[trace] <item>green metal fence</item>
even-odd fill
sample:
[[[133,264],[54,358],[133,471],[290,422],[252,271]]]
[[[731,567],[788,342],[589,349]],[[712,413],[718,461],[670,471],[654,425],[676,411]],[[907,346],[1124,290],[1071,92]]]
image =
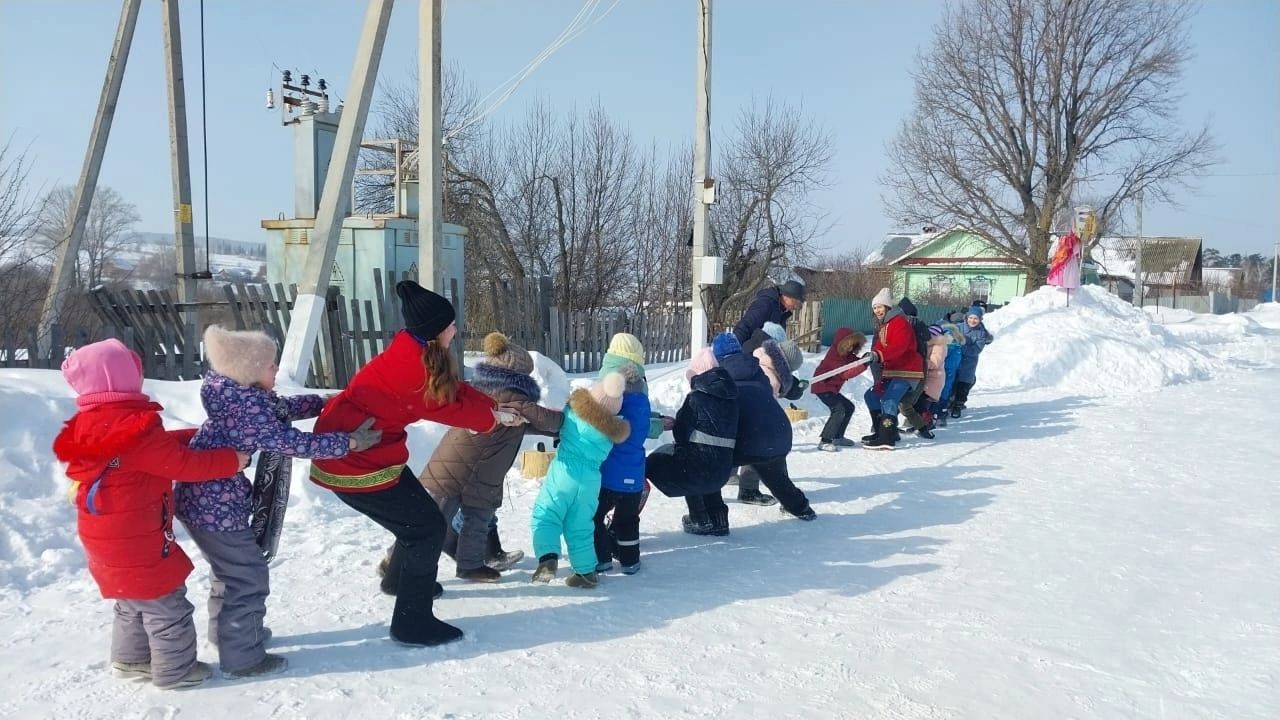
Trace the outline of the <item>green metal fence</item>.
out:
[[[838,298],[823,298],[821,315],[822,329],[822,344],[827,347],[832,343],[835,331],[841,327],[848,327],[862,332],[870,337],[875,328],[875,321],[871,311],[870,300]],[[957,306],[925,305],[917,304],[919,318],[928,324],[941,323],[949,313],[964,309]]]

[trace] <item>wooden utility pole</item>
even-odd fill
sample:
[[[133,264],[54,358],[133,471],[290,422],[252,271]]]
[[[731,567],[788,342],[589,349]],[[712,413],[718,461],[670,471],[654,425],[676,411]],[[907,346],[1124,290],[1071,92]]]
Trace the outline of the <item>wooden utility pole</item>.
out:
[[[712,0],[698,0],[698,44],[696,56],[696,103],[693,188],[694,203],[693,218],[691,323],[691,357],[706,345],[707,331],[707,319],[700,280],[703,258],[706,254],[709,219],[708,189],[707,184],[711,179],[710,156],[710,84],[712,37],[711,30]]]
[[[373,92],[394,0],[370,0],[357,50],[348,91],[348,99],[340,118],[332,156],[327,170],[296,302],[280,363],[280,373],[298,385],[304,385],[325,309],[325,300],[342,226],[349,204],[352,180]]]
[[[106,148],[142,0],[124,0],[101,94],[82,170],[70,208],[69,225],[66,235],[59,244],[49,288],[43,306],[38,331],[38,340],[42,354],[50,349],[50,331],[59,321],[66,292],[71,283]]]
[[[418,204],[418,221],[419,237],[418,268],[419,284],[444,296],[448,296],[447,288],[443,287],[439,249],[442,229],[442,193],[443,165],[442,161],[441,42],[441,0],[420,0],[419,35],[419,81]]]
[[[1137,193],[1136,200],[1137,204],[1136,211],[1136,228],[1135,277],[1135,299],[1139,307],[1144,307],[1145,285],[1143,278],[1143,227],[1144,193],[1140,188]]]
[[[173,184],[174,216],[179,301],[187,304],[185,318],[188,324],[198,324],[197,306],[192,304],[198,300],[196,273],[195,245],[192,218],[191,191],[184,76],[178,0],[162,0],[164,19],[164,36],[168,98],[172,180]]]

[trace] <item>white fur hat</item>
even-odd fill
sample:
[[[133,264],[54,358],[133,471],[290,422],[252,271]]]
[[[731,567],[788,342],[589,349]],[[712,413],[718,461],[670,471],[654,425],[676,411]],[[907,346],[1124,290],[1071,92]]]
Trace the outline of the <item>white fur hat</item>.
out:
[[[892,307],[895,303],[893,299],[892,294],[889,288],[884,287],[876,294],[872,300],[872,306],[880,305],[888,307]]]
[[[262,331],[232,331],[212,324],[204,333],[204,351],[206,364],[209,369],[247,387],[260,381],[265,371],[276,362],[277,345],[274,339]]]

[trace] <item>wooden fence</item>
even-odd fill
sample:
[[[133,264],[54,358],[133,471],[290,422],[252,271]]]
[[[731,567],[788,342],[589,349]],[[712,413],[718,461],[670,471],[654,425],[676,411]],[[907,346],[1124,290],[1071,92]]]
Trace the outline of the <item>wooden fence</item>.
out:
[[[178,303],[168,291],[96,288],[89,294],[102,326],[98,329],[53,327],[48,350],[41,352],[34,329],[15,331],[0,327],[0,367],[58,368],[69,350],[109,337],[117,337],[142,357],[145,377],[166,380],[193,380],[205,371],[201,335],[205,326],[216,323],[239,330],[258,329],[272,335],[283,346],[297,297],[297,286],[237,284],[223,285],[224,300],[190,303]],[[570,372],[581,373],[598,371],[611,336],[618,331],[635,333],[646,346],[646,362],[674,362],[688,357],[689,313],[562,312],[548,306],[550,282],[536,286],[498,294],[498,304],[506,318],[494,318],[493,324],[521,345],[544,354]],[[346,299],[331,287],[326,298],[320,331],[306,385],[310,387],[343,388],[360,367],[386,348],[403,324],[393,288],[397,279],[375,270],[375,300]],[[478,344],[492,327],[482,328],[467,323],[472,329],[463,340]]]

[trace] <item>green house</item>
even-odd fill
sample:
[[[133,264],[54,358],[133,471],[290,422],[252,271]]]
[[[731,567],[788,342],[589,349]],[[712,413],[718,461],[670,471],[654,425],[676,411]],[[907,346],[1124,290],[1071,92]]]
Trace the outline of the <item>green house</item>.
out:
[[[953,228],[915,236],[898,257],[885,257],[882,262],[892,270],[893,293],[897,296],[905,295],[915,299],[944,302],[982,300],[999,306],[1026,293],[1027,275],[1018,262],[993,242],[981,234],[957,225]]]

